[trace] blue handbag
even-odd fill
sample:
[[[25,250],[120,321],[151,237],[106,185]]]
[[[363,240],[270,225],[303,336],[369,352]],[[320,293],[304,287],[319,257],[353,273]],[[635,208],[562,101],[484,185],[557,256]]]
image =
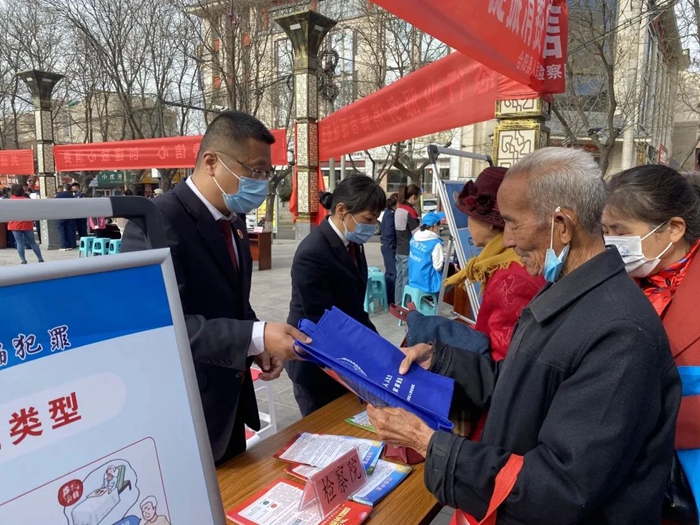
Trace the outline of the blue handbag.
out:
[[[312,339],[312,344],[296,343],[307,354],[300,357],[316,363],[366,401],[375,406],[402,408],[420,417],[434,430],[452,431],[453,425],[448,418],[454,389],[454,380],[430,372],[414,365],[405,376],[398,375],[399,367],[405,356],[402,352],[388,341],[336,308],[326,311],[317,324],[304,319],[299,322],[299,329]]]

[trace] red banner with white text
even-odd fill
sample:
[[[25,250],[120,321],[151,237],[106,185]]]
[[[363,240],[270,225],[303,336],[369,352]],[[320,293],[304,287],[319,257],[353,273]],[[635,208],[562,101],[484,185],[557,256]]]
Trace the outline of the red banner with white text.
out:
[[[482,64],[459,53],[453,53],[341,109],[319,122],[319,156],[321,161],[347,154],[484,121],[494,118],[496,99],[531,98],[539,96],[528,88],[497,73]]]
[[[32,149],[25,149],[21,150],[0,150],[0,174],[7,175],[31,175],[35,174],[34,154]]]
[[[476,60],[494,70],[541,93],[560,93],[565,91],[565,68],[567,51],[568,21],[566,0],[462,0],[372,0],[377,4],[441,41],[457,51]]]
[[[134,140],[100,143],[75,144],[54,146],[56,170],[60,172],[71,171],[134,170],[144,169],[194,168],[203,136],[185,136],[151,139]],[[286,130],[271,130],[276,140],[272,147],[272,165],[288,165]]]

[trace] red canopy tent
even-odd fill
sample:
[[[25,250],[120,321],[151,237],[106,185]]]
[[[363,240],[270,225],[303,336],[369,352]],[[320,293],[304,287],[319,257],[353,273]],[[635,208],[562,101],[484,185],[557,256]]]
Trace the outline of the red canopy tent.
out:
[[[321,160],[492,119],[497,100],[530,98],[564,91],[568,25],[566,0],[471,0],[467,10],[461,0],[372,0],[377,4],[445,43],[457,51],[332,114],[319,123],[319,156]],[[296,210],[296,180],[295,176],[290,210]]]

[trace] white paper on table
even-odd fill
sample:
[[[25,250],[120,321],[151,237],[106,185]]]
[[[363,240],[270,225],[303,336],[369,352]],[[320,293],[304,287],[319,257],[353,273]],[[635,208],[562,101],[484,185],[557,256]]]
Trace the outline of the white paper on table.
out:
[[[371,440],[356,438],[351,439],[346,436],[323,435],[304,433],[278,458],[282,460],[307,465],[318,468],[323,468],[354,448],[357,448],[360,458],[364,459],[371,448],[379,443]]]

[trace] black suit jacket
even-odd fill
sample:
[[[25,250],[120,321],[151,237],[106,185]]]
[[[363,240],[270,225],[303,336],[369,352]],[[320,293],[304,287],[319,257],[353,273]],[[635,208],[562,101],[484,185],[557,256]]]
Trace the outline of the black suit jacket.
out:
[[[326,310],[334,306],[371,329],[376,330],[364,308],[364,301],[367,283],[367,264],[363,246],[353,243],[356,255],[357,265],[353,260],[351,254],[337,234],[326,219],[301,242],[295,254],[292,266],[292,294],[288,323],[296,327],[300,319],[305,318],[317,323]]]
[[[257,406],[249,368],[251,360],[246,357],[251,341],[253,324],[257,319],[249,301],[252,275],[252,260],[245,221],[238,217],[232,225],[237,246],[239,270],[236,274],[220,227],[202,202],[184,182],[153,201],[162,215],[175,270],[214,459],[219,460],[225,455],[229,457],[245,450],[244,423],[257,430],[260,426]],[[128,223],[121,248],[125,252],[145,249],[145,237],[134,224]]]

